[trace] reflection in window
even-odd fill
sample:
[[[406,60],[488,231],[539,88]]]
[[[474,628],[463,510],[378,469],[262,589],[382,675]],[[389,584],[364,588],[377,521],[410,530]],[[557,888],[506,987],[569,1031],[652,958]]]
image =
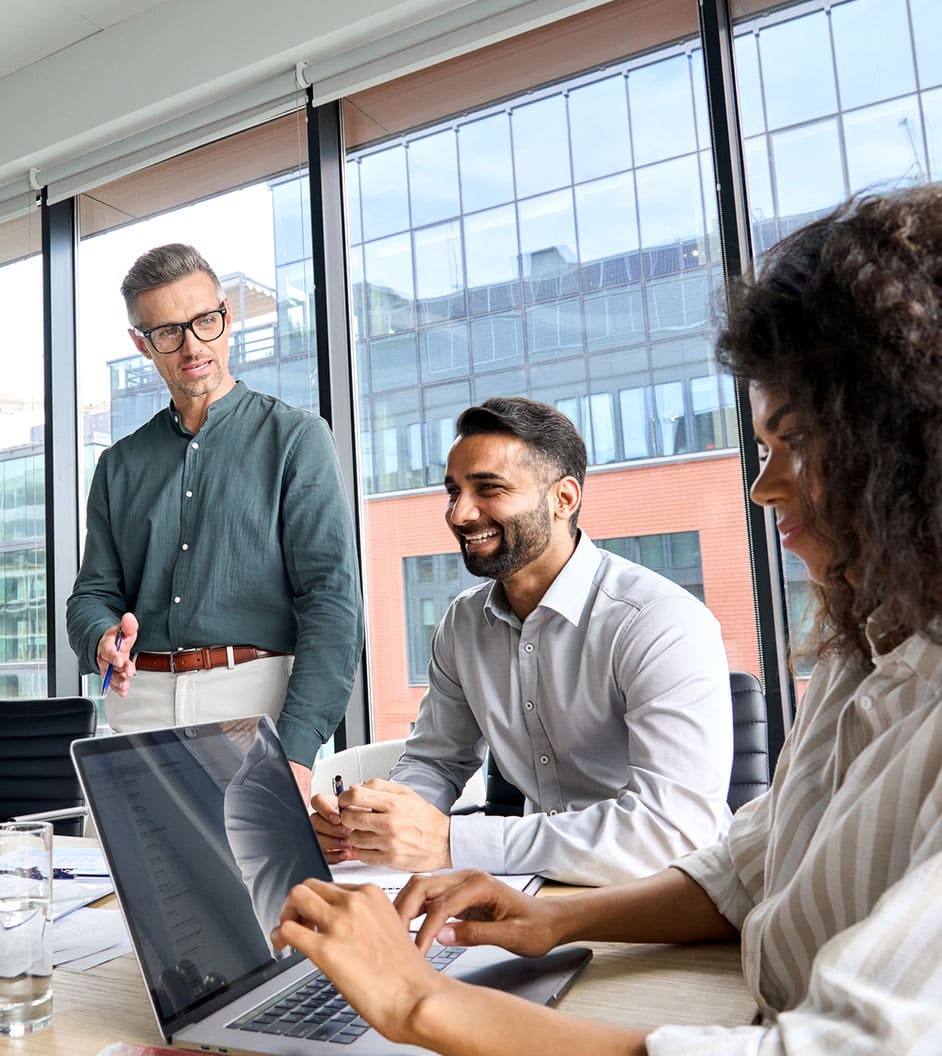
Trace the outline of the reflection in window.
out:
[[[626,88],[626,79],[622,74],[574,89],[569,95],[569,116],[574,177],[578,182],[629,169],[631,164]]]
[[[504,111],[494,115],[462,124],[458,133],[462,194],[462,207],[465,212],[472,212],[512,201],[514,197],[513,166],[511,151],[509,116]]]
[[[363,238],[370,240],[407,229],[410,225],[408,192],[405,151],[400,145],[364,156],[359,161]]]
[[[433,633],[449,605],[460,592],[485,581],[468,573],[459,553],[446,553],[403,558],[403,582],[406,611],[408,678],[411,685],[427,685],[427,668],[431,653],[431,641]]]
[[[38,214],[0,226],[0,235],[7,235],[15,225],[22,229],[8,235],[12,247],[18,233],[23,235],[24,250],[32,254],[0,266],[0,302],[8,307],[4,321],[7,349],[0,395],[0,699],[46,696],[46,616],[45,471],[44,445],[42,259],[38,252]],[[93,465],[96,451],[101,449],[101,441],[89,427],[84,436],[84,459],[86,466]]]
[[[762,78],[768,127],[774,129],[812,120],[835,111],[837,103],[827,15],[821,11],[800,18],[796,18],[760,30],[758,37]]]
[[[415,248],[416,297],[417,322],[424,323],[461,317],[466,314],[464,293],[465,287],[461,252],[460,227],[455,221],[416,231],[414,236]]]
[[[842,108],[846,110],[893,96],[906,94],[915,90],[915,74],[906,0],[856,0],[852,4],[835,4],[830,13],[833,30],[835,55]]]
[[[911,97],[870,107],[845,115],[844,126],[849,180],[852,187],[879,190],[881,184],[886,189],[925,180],[926,168],[917,97]]]
[[[403,234],[364,245],[367,282],[366,289],[370,335],[380,335],[411,328],[415,325],[412,256],[409,234]]]
[[[575,252],[576,240],[571,191],[559,191],[519,203],[519,214],[522,269],[528,300],[544,300],[577,291],[578,286],[578,271]]]
[[[467,279],[469,290],[469,305],[471,314],[482,314],[518,305],[521,299],[518,278],[519,251],[515,211],[512,206],[505,206],[467,217],[464,224],[466,245]]]
[[[696,150],[695,115],[691,95],[691,84],[687,57],[682,55],[634,69],[629,74],[628,83],[635,165],[640,166]]]
[[[449,129],[435,134],[412,140],[408,149],[409,192],[412,205],[412,225],[419,226],[456,216],[460,213],[458,178],[457,147],[454,130]]]
[[[572,183],[569,160],[566,105],[566,99],[560,94],[554,94],[539,101],[515,107],[512,111],[512,126],[517,197],[522,198],[565,186]]]
[[[837,120],[830,119],[774,134],[771,138],[773,165],[778,196],[778,215],[789,219],[783,224],[782,235],[804,224],[815,213],[832,207],[844,197],[844,180]]]

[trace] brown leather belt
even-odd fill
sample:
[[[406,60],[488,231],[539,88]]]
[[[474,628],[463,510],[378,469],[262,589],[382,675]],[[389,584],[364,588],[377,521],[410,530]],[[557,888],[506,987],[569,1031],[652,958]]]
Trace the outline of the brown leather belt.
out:
[[[173,653],[147,652],[138,653],[133,659],[137,670],[153,672],[171,672],[176,673],[200,670],[210,670],[216,667],[227,667],[231,664],[239,664],[262,658],[289,655],[284,653],[261,649],[251,646],[242,645],[229,647],[225,646],[179,650]]]

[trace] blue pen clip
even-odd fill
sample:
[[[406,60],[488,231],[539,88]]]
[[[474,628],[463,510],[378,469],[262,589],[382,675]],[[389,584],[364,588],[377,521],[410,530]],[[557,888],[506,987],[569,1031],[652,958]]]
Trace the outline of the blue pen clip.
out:
[[[108,691],[114,668],[113,664],[109,663],[102,684],[102,694]],[[120,626],[116,636],[115,644],[116,650],[120,649],[123,639],[123,635]]]

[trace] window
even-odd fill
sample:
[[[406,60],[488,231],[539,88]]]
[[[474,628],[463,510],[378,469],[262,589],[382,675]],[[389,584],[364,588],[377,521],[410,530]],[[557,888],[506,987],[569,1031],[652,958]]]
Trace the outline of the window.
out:
[[[460,553],[455,552],[403,558],[403,588],[406,601],[406,643],[408,658],[408,674],[410,685],[427,685],[427,667],[430,659],[432,634],[448,607],[457,595],[468,588],[487,581],[469,574]]]
[[[703,574],[698,531],[688,531],[632,537],[624,537],[598,540],[596,545],[655,571],[683,587],[700,600],[704,600]]]
[[[42,697],[46,695],[46,582],[42,257],[39,251],[40,229],[38,212],[0,225],[0,241],[5,249],[0,265],[0,301],[6,306],[5,323],[7,330],[4,378],[0,386],[0,698]]]
[[[581,523],[592,538],[615,540],[707,600],[724,624],[729,652],[739,669],[758,669],[748,561],[727,572],[726,549],[747,550],[732,386],[718,376],[712,357],[712,326],[724,300],[701,55],[695,29],[696,4],[677,3],[690,17],[691,36],[657,49],[647,37],[637,56],[608,61],[603,70],[506,94],[500,104],[458,105],[417,129],[349,149],[347,159],[355,328],[364,346],[358,357],[362,480],[374,737],[402,736],[421,698],[431,631],[467,577],[444,519],[443,473],[457,413],[491,395],[524,395],[550,403],[570,416],[586,441],[590,464]],[[441,97],[455,97],[458,84],[437,72]],[[423,445],[420,465],[412,463],[416,429]],[[407,665],[400,662],[403,620],[407,629]],[[540,65],[539,48],[526,47],[527,62]]]
[[[306,143],[302,113],[207,147],[96,190],[80,200],[78,335],[80,414],[86,437],[86,491],[98,452],[142,425],[169,402],[168,390],[152,364],[131,344],[120,284],[130,265],[144,251],[167,242],[191,242],[216,271],[232,309],[229,370],[251,388],[314,411],[318,410],[308,189],[297,143]],[[111,217],[134,215],[135,220],[115,227]],[[99,676],[88,676],[92,693],[100,688]]]

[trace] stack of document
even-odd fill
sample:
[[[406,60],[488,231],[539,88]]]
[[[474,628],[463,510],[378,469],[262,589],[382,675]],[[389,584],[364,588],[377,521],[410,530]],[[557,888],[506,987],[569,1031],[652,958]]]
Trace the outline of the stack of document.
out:
[[[54,847],[53,905],[53,961],[56,967],[83,970],[130,952],[131,948],[124,923],[118,910],[90,910],[83,908],[113,892],[114,888],[100,848],[68,848]]]

